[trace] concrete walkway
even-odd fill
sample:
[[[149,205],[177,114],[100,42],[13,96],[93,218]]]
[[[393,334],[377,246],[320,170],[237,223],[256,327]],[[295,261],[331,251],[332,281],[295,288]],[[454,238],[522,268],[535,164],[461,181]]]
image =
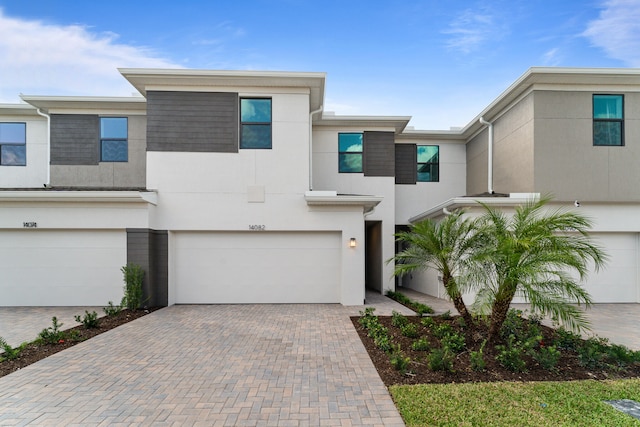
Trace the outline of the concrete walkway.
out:
[[[49,425],[72,426],[124,425],[281,426],[335,425],[403,426],[402,420],[350,322],[349,316],[356,315],[364,307],[343,307],[339,305],[284,305],[241,305],[173,306],[158,311],[89,340],[0,379],[0,425]],[[378,301],[376,314],[390,314],[393,309],[410,314],[407,309],[381,296],[372,296],[367,303]]]

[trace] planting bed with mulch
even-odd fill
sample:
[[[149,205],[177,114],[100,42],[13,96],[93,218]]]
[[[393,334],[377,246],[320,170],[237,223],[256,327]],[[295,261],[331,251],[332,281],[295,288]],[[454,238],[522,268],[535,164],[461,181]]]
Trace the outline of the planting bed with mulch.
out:
[[[67,329],[64,332],[67,337],[54,344],[41,343],[36,340],[23,347],[18,357],[12,360],[2,360],[2,354],[0,354],[0,378],[65,349],[126,323],[139,318],[160,308],[148,308],[150,309],[132,310],[123,310],[117,314],[100,318],[97,328],[86,328],[81,324],[73,328]],[[73,339],[67,338],[71,334],[75,335]]]
[[[578,350],[581,344],[577,342],[576,335],[570,334],[563,341],[557,330],[536,323],[541,339],[535,339],[535,344],[521,354],[521,358],[526,364],[522,371],[517,373],[495,360],[500,350],[487,344],[482,351],[485,367],[482,371],[472,369],[471,356],[473,352],[478,352],[487,334],[487,326],[479,325],[472,334],[462,327],[459,317],[444,318],[437,316],[432,317],[433,323],[428,327],[423,325],[422,318],[415,316],[406,316],[408,322],[415,324],[418,336],[414,338],[409,338],[403,335],[399,327],[392,325],[392,316],[377,316],[380,323],[387,329],[393,345],[399,345],[403,355],[410,359],[404,372],[391,364],[391,352],[385,352],[375,344],[368,331],[359,321],[360,317],[352,317],[352,321],[380,376],[387,386],[405,384],[488,382],[505,381],[563,381],[589,379],[640,378],[640,352],[633,352],[621,346],[615,346],[627,359],[624,364],[620,359],[611,359],[604,355],[604,342],[593,339],[588,342],[594,350]],[[451,370],[434,370],[429,367],[428,356],[433,349],[442,348],[442,340],[433,334],[445,324],[449,326],[450,333],[464,336],[464,349],[452,355]],[[545,346],[552,346],[558,349],[561,354],[554,368],[545,369],[531,355]],[[428,350],[419,351],[412,349],[412,345],[419,337],[428,341]]]

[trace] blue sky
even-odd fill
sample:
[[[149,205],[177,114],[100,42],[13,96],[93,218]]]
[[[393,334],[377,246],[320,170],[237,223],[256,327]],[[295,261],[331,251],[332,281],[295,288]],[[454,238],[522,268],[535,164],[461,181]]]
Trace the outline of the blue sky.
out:
[[[234,1],[180,1],[112,0],[106,1],[0,0],[0,102],[19,102],[18,95],[130,95],[135,90],[118,74],[116,67],[140,67],[304,71],[327,71],[325,110],[347,115],[413,115],[410,125],[418,129],[443,129],[465,125],[531,66],[598,67],[640,67],[640,0],[540,0],[338,1],[313,2],[300,0]]]

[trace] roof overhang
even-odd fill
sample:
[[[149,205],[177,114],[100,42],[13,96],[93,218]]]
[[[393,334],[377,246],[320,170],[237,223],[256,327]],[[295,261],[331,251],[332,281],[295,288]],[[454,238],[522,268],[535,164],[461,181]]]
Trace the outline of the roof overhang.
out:
[[[40,189],[42,190],[22,190],[0,191],[0,203],[9,202],[29,202],[33,203],[46,202],[80,202],[103,203],[149,203],[155,205],[157,204],[157,193],[153,191],[64,191]]]
[[[405,129],[411,118],[411,116],[339,116],[328,114],[324,114],[319,119],[314,119],[313,126],[342,127],[348,126],[351,127],[357,127],[370,129],[375,127],[382,128],[394,128],[396,134],[400,134]]]
[[[21,95],[22,99],[29,104],[46,112],[53,111],[81,111],[86,113],[94,111],[121,111],[146,113],[146,99],[142,97],[100,97],[78,96],[39,96]]]
[[[0,103],[0,113],[3,116],[37,116],[36,108],[31,105],[27,104],[8,104]]]
[[[380,196],[358,195],[339,195],[333,191],[307,191],[305,194],[305,199],[308,206],[362,206],[365,213],[371,212],[384,198]]]
[[[310,92],[310,111],[320,108],[323,104],[326,74],[321,72],[292,72],[270,71],[238,71],[216,70],[170,69],[147,69],[119,68],[120,73],[145,97],[149,87],[155,90],[174,90],[178,87],[184,90],[191,88],[202,90],[203,87],[222,88],[226,87],[233,88],[241,87],[246,88],[308,88]]]
[[[482,204],[497,207],[513,207],[521,205],[530,201],[539,199],[540,193],[512,193],[505,197],[456,197],[439,204],[428,210],[408,219],[410,223],[416,223],[428,219],[434,219],[443,216],[452,211],[457,209],[478,207]]]

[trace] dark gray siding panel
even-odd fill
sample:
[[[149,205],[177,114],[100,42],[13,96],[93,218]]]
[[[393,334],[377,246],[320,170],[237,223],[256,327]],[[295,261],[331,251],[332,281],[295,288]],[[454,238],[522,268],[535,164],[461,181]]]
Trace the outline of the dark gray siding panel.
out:
[[[99,119],[97,115],[75,115],[51,114],[50,142],[51,140],[51,165],[97,165],[99,161]]]
[[[209,152],[238,152],[238,93],[174,92],[149,91],[147,95],[147,151]]]
[[[145,272],[143,283],[143,298],[145,306],[168,306],[168,233],[164,231],[145,229],[127,229],[127,263],[133,263],[141,266]]]
[[[363,143],[363,171],[365,176],[385,176],[392,177],[395,173],[395,167],[394,132],[364,132]]]
[[[417,148],[415,144],[399,144],[395,146],[395,184],[416,184],[417,176]]]

